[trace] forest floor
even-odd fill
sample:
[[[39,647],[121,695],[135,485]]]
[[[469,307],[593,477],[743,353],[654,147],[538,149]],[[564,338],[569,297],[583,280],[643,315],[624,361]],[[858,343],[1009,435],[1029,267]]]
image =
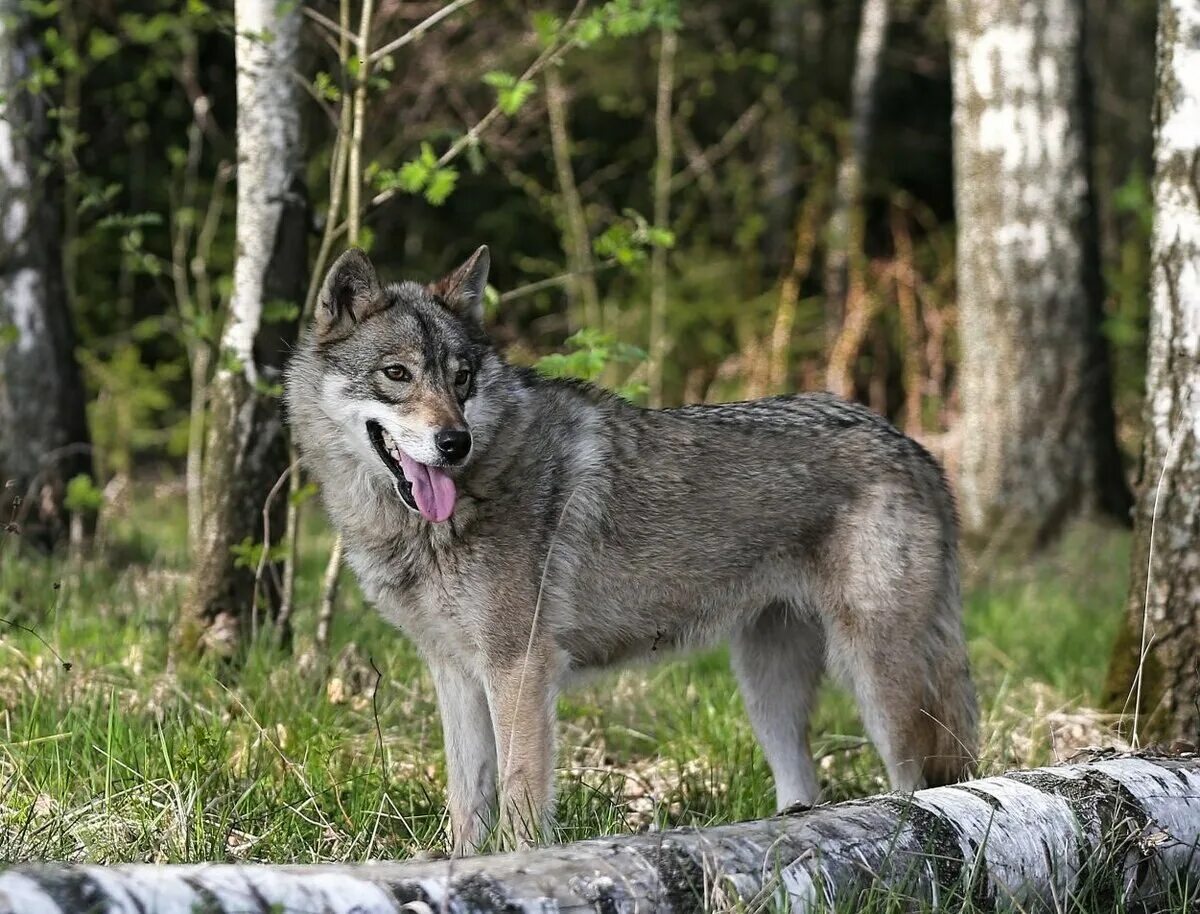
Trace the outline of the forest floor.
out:
[[[314,502],[307,511],[312,533],[304,539],[295,653],[285,655],[262,638],[235,679],[208,662],[167,668],[171,624],[185,588],[184,519],[178,487],[164,484],[108,523],[99,555],[79,561],[23,555],[14,536],[0,542],[0,616],[22,628],[0,624],[0,860],[157,861],[242,860],[300,862],[401,858],[444,846],[443,763],[440,731],[430,679],[412,648],[370,611],[347,573],[328,663],[311,653],[312,611],[329,540]],[[612,674],[561,700],[558,837],[563,840],[680,824],[704,825],[767,815],[773,811],[770,775],[751,733],[723,650]],[[985,773],[1064,760],[1080,747],[1114,742],[1120,727],[1095,708],[1126,587],[1128,540],[1126,532],[1084,524],[1071,530],[1059,546],[1030,563],[969,580],[965,607],[973,664],[982,702]],[[885,790],[881,762],[864,740],[852,703],[844,692],[828,687],[812,732],[827,800]]]

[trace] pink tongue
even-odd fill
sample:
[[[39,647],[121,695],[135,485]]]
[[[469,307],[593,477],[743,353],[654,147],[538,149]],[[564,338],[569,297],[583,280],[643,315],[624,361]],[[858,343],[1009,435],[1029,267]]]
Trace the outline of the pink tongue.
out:
[[[428,520],[437,523],[444,522],[452,515],[456,501],[456,487],[454,482],[442,469],[419,463],[401,451],[401,465],[405,475],[411,484],[413,497],[422,516]]]

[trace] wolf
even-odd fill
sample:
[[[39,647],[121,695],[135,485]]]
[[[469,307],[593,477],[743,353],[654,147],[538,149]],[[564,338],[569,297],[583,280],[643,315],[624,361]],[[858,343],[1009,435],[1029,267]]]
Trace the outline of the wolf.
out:
[[[894,789],[907,791],[966,778],[975,764],[977,708],[963,636],[953,501],[939,464],[919,444],[867,409],[826,394],[783,396],[738,403],[647,410],[586,383],[545,377],[506,362],[483,328],[483,299],[491,260],[482,246],[465,263],[438,282],[383,284],[364,252],[348,249],[329,270],[318,299],[313,326],[286,369],[286,406],[296,441],[368,600],[415,643],[432,673],[444,735],[453,850],[459,854],[477,851],[496,828],[520,845],[537,841],[552,824],[555,707],[558,691],[586,672],[726,640],[750,722],[773,774],[778,809],[817,802],[820,788],[809,746],[809,718],[826,670],[850,687]]]

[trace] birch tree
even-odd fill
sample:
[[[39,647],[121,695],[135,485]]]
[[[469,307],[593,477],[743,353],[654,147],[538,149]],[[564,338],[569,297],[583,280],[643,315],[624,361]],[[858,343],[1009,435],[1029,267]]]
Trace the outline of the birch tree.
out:
[[[1067,518],[1094,507],[1127,517],[1128,497],[1115,440],[1108,355],[1100,330],[1102,295],[1085,130],[1082,0],[964,0],[951,4],[953,51],[955,182],[958,235],[959,332],[961,341],[961,475],[959,492],[965,530],[972,539],[1018,548],[1047,540]]]
[[[63,538],[68,527],[62,504],[66,481],[91,469],[82,384],[74,354],[74,336],[61,263],[61,214],[54,185],[54,174],[42,156],[51,138],[44,99],[27,88],[41,57],[37,33],[26,4],[13,0],[0,0],[0,527],[14,521],[28,538],[47,545]]]
[[[873,137],[875,101],[890,16],[890,0],[864,0],[860,22],[851,87],[850,133],[848,147],[839,167],[836,183],[834,206],[829,228],[829,247],[825,272],[825,294],[830,348],[826,387],[847,398],[853,394],[853,365],[869,329],[874,310],[863,286],[863,245],[864,239],[863,182]]]
[[[272,510],[264,510],[268,497],[287,467],[288,452],[278,396],[280,371],[295,330],[306,279],[306,195],[302,179],[299,92],[295,74],[301,22],[300,4],[281,4],[274,0],[237,0],[235,6],[238,175],[237,180],[236,256],[229,316],[221,336],[221,362],[211,386],[211,415],[203,470],[201,538],[195,555],[189,591],[181,612],[180,645],[185,650],[206,649],[229,654],[257,626],[260,603],[267,612],[274,597],[275,575],[261,573],[259,558],[283,532],[284,498],[276,498]],[[269,541],[264,544],[264,516],[269,522]]]
[[[1200,0],[1163,0],[1159,3],[1155,158],[1152,296],[1142,463],[1137,502],[1127,614],[1117,640],[1109,676],[1110,700],[1118,710],[1132,710],[1134,735],[1177,736],[1194,741],[1200,733],[1200,351],[1200,23]]]

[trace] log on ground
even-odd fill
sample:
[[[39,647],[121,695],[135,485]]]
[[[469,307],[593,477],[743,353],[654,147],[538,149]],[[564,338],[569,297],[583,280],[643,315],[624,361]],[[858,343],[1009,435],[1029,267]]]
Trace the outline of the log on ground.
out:
[[[125,914],[223,914],[227,912],[325,912],[339,914],[580,912],[691,912],[733,907],[810,912],[875,894],[956,908],[968,900],[980,909],[1065,910],[1068,900],[1088,896],[1103,910],[1136,903],[1153,908],[1167,896],[1200,886],[1200,757],[1141,755],[1009,773],[964,784],[846,802],[733,825],[600,839],[510,854],[428,862],[288,866],[253,864],[153,865],[27,865],[0,869],[0,914]]]

